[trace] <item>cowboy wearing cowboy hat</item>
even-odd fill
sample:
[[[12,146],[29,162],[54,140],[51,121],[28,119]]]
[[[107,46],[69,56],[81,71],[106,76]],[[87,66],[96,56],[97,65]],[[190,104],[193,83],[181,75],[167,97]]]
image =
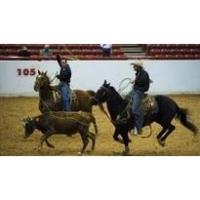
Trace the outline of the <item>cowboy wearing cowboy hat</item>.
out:
[[[71,76],[72,74],[71,69],[68,63],[67,64],[67,59],[62,59],[60,55],[57,55],[56,58],[58,63],[60,67],[60,74],[56,76],[60,81],[59,86],[59,90],[60,90],[63,102],[63,111],[69,111],[71,110],[70,105],[70,99],[71,93],[70,84]]]
[[[149,87],[151,81],[148,74],[144,69],[143,67],[143,63],[141,60],[137,60],[134,62],[130,63],[130,65],[132,65],[135,72],[135,80],[130,82],[133,84],[132,97],[133,98],[132,111],[134,118],[133,134],[137,135],[142,133],[143,121],[143,115],[141,107],[142,101],[144,94],[144,92],[148,91]]]

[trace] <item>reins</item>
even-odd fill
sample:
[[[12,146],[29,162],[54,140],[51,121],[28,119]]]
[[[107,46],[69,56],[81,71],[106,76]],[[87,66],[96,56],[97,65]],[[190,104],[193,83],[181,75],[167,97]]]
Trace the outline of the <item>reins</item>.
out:
[[[98,105],[100,109],[105,115],[110,122],[115,126],[115,122],[111,119],[109,115],[105,110],[103,106],[103,104],[99,103],[98,104]],[[97,99],[96,100],[98,103]]]

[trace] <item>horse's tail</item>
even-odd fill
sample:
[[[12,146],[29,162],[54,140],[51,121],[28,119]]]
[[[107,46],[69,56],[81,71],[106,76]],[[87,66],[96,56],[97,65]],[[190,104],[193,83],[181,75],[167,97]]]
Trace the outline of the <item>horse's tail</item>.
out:
[[[92,97],[95,96],[96,93],[94,92],[96,91],[90,90],[85,91]]]
[[[179,108],[177,105],[177,118],[180,120],[181,124],[191,131],[195,134],[197,134],[198,130],[198,129],[194,124],[189,121],[188,121],[187,117],[188,113],[188,110],[187,109]]]

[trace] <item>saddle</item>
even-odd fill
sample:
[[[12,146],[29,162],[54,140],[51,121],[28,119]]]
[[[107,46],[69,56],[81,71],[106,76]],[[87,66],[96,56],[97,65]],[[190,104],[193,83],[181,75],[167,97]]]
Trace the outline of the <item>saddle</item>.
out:
[[[158,105],[156,100],[154,96],[146,94],[145,95],[142,101],[142,107],[143,115],[145,116],[154,114],[158,112]]]
[[[151,95],[145,94],[142,101],[142,110],[144,118],[148,118],[147,117],[157,113],[159,108],[158,107],[157,101],[156,101],[155,97]],[[122,113],[117,117],[117,121],[120,122],[126,121],[131,118],[132,113],[131,108],[132,108],[133,100],[131,96],[132,95],[128,95],[123,98],[127,101],[128,101],[128,103],[126,107]]]
[[[52,89],[54,102],[57,103],[61,103],[62,99],[60,91],[58,87],[59,86],[53,86],[51,87]],[[73,90],[71,90],[70,97],[70,105],[73,105],[73,107],[77,107],[78,105],[78,100],[76,92]]]

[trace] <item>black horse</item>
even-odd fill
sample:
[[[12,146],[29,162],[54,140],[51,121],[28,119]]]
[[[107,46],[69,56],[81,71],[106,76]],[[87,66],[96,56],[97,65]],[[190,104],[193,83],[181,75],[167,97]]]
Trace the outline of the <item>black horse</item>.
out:
[[[128,136],[128,132],[133,128],[133,117],[129,118],[127,121],[123,121],[123,123],[119,123],[117,119],[119,115],[121,115],[127,107],[128,101],[122,98],[114,88],[110,84],[105,81],[104,83],[98,90],[93,98],[93,103],[99,104],[100,103],[106,102],[109,113],[111,117],[112,122],[115,126],[115,130],[113,135],[113,139],[125,145],[125,150],[122,154],[129,154],[129,148],[128,144],[131,142]],[[164,147],[166,138],[175,130],[175,126],[171,124],[172,118],[176,117],[180,120],[181,124],[191,131],[192,131],[195,136],[198,130],[196,126],[192,123],[187,120],[187,110],[179,107],[173,100],[166,96],[162,95],[156,95],[155,98],[157,102],[158,106],[158,111],[155,113],[144,117],[144,122],[143,126],[149,125],[154,122],[156,122],[162,126],[161,132],[157,135],[157,139],[160,145]],[[121,135],[122,139],[118,136]]]

